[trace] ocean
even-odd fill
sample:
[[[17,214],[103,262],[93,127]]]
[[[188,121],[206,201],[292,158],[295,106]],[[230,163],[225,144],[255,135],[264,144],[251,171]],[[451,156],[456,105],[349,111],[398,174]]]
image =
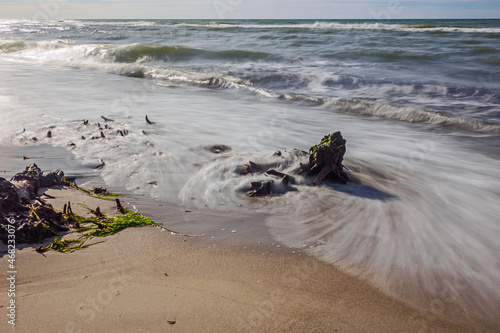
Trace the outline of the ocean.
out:
[[[56,20],[48,21],[0,20],[0,145],[15,146],[47,144],[70,150],[78,161],[92,167],[105,164],[98,172],[109,186],[120,186],[137,194],[194,209],[265,213],[268,230],[279,243],[303,250],[373,284],[393,296],[439,316],[447,304],[456,304],[468,315],[494,315],[500,310],[500,71],[500,20],[223,20]],[[264,175],[238,173],[249,160],[289,174],[308,159],[304,153],[325,135],[339,130],[347,141],[345,163],[353,182],[346,185],[322,184],[311,188],[300,176],[285,194],[259,200],[244,195],[251,182],[269,178]],[[207,148],[213,144],[231,147],[215,155]],[[56,166],[71,171],[71,164]]]

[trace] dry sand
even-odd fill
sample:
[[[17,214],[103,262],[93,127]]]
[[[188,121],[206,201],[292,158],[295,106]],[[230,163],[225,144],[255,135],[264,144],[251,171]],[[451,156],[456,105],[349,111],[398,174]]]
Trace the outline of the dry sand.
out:
[[[260,246],[232,246],[225,242],[216,243],[208,237],[188,237],[172,234],[154,226],[126,230],[84,250],[64,254],[51,251],[41,255],[28,246],[17,251],[16,302],[16,328],[7,323],[8,281],[4,278],[0,279],[0,319],[0,332],[471,332],[468,328],[458,327],[412,309],[406,305],[383,294],[364,282],[345,274],[334,267],[303,254],[293,253],[288,249],[271,247],[265,242]],[[53,202],[55,207],[60,209],[70,199],[74,212],[86,213],[75,203],[84,202],[94,209],[97,204],[106,212],[114,212],[113,203],[90,198],[76,190],[49,190],[50,195],[57,197]],[[235,218],[227,214],[194,211],[191,219],[203,218],[205,223],[218,225],[223,220],[229,223]],[[184,220],[181,211],[173,209],[165,221],[166,226],[180,226]],[[0,262],[1,270],[7,275],[7,257],[3,247]]]

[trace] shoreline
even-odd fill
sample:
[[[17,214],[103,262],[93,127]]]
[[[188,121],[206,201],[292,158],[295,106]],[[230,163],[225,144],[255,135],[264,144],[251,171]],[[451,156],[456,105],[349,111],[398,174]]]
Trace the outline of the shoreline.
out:
[[[177,331],[182,332],[285,332],[416,332],[423,330],[442,332],[466,332],[466,330],[424,315],[406,305],[387,296],[364,282],[343,273],[333,266],[306,255],[299,256],[277,250],[271,251],[212,244],[200,237],[188,237],[171,234],[153,226],[123,230],[118,234],[104,238],[106,241],[72,253],[46,252],[42,255],[29,246],[17,251],[19,271],[17,279],[18,297],[16,332],[48,332],[59,326],[63,332],[105,331],[110,332],[134,332],[143,329],[149,332]],[[64,201],[81,194],[75,190],[51,190],[51,195],[57,194]],[[7,257],[3,256],[0,264],[5,267]],[[5,296],[3,292],[0,303],[5,304]],[[6,289],[3,281],[0,287]]]
[[[431,315],[417,311],[409,306],[384,294],[366,282],[344,273],[334,266],[283,246],[255,230],[262,231],[263,217],[256,214],[252,215],[208,211],[187,211],[178,205],[161,203],[151,200],[134,201],[134,194],[126,194],[123,201],[137,202],[138,207],[145,216],[159,204],[164,215],[157,222],[172,230],[190,235],[198,229],[197,236],[189,237],[162,232],[160,228],[146,227],[125,230],[115,235],[104,238],[105,242],[71,253],[47,252],[41,255],[28,245],[23,245],[17,249],[19,272],[17,279],[17,332],[53,331],[53,327],[61,327],[63,332],[107,331],[112,332],[134,332],[142,329],[152,332],[176,331],[183,332],[253,332],[257,331],[278,332],[469,332],[470,328],[455,326]],[[58,210],[69,200],[76,211],[79,206],[73,203],[84,202],[90,206],[100,205],[104,213],[113,214],[115,203],[92,198],[77,190],[50,189],[49,193],[57,199],[46,199]],[[7,257],[2,247],[0,265],[7,267]],[[8,304],[7,293],[2,293],[0,305]],[[7,281],[3,278],[0,288],[7,290]],[[35,159],[21,162],[39,163]],[[72,175],[73,170],[65,170]]]

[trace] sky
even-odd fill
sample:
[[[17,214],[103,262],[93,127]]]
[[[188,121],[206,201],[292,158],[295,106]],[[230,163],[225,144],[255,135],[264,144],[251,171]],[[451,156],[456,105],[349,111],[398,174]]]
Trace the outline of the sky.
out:
[[[0,0],[0,18],[11,19],[142,19],[247,19],[255,18],[296,19],[375,19],[436,18],[500,18],[500,0],[341,0],[146,0],[142,1],[134,0]]]

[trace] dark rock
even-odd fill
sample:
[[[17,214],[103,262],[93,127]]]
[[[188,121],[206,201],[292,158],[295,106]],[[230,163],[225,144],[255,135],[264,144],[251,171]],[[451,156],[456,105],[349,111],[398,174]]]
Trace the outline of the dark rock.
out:
[[[51,138],[52,136],[52,132],[49,130],[47,133],[47,138]]]
[[[223,145],[212,145],[210,146],[205,146],[203,147],[204,149],[216,154],[218,154],[232,150],[229,146]]]
[[[92,189],[92,193],[96,194],[97,195],[101,195],[99,194],[105,195],[109,194],[108,190],[106,188],[100,187],[95,187]]]
[[[272,193],[272,184],[275,182],[271,180],[272,181],[266,181],[252,182],[251,185],[251,189],[245,193],[251,197],[255,197],[270,196]]]
[[[42,176],[40,184],[43,187],[48,187],[58,185],[63,185],[65,182],[64,176],[64,172],[58,169],[54,172],[50,172],[47,174]]]
[[[271,180],[267,181],[265,181],[253,182],[251,184],[252,188],[248,191],[247,190],[247,195],[250,197],[262,197],[271,195],[272,191],[272,184],[275,182]]]

